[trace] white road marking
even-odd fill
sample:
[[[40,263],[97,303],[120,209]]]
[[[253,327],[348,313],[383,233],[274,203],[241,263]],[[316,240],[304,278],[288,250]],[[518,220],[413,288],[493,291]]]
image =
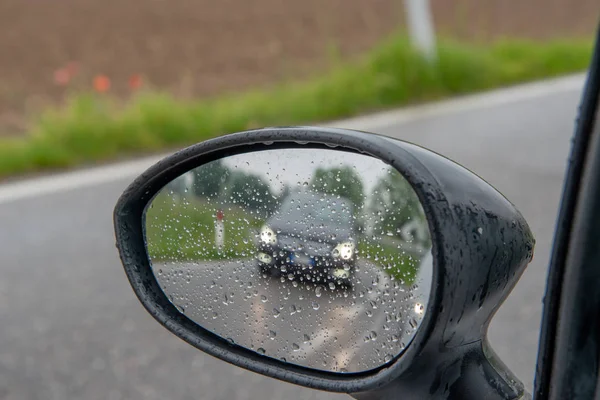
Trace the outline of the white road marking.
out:
[[[359,316],[364,312],[366,307],[364,303],[363,304],[354,306],[352,307],[347,307],[339,309],[336,311],[337,315],[343,319],[345,318],[346,319],[351,321]]]
[[[309,341],[305,342],[297,351],[302,354],[307,358],[312,354],[334,336],[334,332],[329,328],[324,328],[315,334],[311,336]]]
[[[315,124],[319,126],[350,128],[360,130],[373,131],[394,125],[399,125],[418,120],[482,109],[487,109],[507,104],[539,98],[549,95],[577,90],[581,90],[585,81],[585,74],[578,74],[546,81],[542,81],[521,85],[480,94],[471,95],[429,104],[416,106],[322,124]],[[143,172],[152,165],[171,153],[125,162],[38,178],[29,179],[0,185],[0,205],[22,199],[41,196],[133,178]]]
[[[348,320],[346,327],[350,329],[355,325],[352,322],[360,318],[370,306],[369,302],[374,301],[384,292],[386,283],[391,283],[389,276],[379,269],[375,268],[377,274],[379,279],[377,284],[367,296],[363,302],[352,307],[343,308],[335,311],[337,317]],[[332,331],[332,327],[321,329],[308,343],[305,343],[300,349],[306,358],[310,357],[333,339],[334,336],[343,334],[340,330]],[[343,348],[336,352],[333,357],[338,363],[338,365],[345,366],[353,359],[361,348],[358,345],[351,348]],[[376,330],[381,327],[385,319],[386,313],[381,311],[376,319],[367,331]]]
[[[550,80],[539,81],[476,94],[462,96],[447,100],[408,107],[390,111],[382,112],[363,117],[359,117],[342,121],[329,123],[324,126],[351,128],[357,130],[375,130],[395,125],[399,125],[419,120],[470,111],[489,109],[503,105],[530,100],[554,94],[582,90],[585,82],[586,74],[577,74]]]
[[[350,349],[346,348],[342,348],[342,349],[334,354],[333,357],[335,361],[335,365],[339,367],[337,368],[342,368],[346,369],[350,365],[351,361],[354,357],[356,351],[351,351]]]
[[[17,200],[63,192],[74,189],[88,187],[116,181],[123,179],[130,179],[138,175],[168,154],[145,158],[132,161],[58,174],[8,183],[0,186],[0,204],[6,203]]]

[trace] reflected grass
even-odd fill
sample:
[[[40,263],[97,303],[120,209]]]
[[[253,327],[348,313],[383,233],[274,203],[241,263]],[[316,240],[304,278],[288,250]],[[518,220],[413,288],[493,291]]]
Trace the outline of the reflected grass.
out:
[[[408,286],[413,284],[417,275],[420,262],[420,257],[411,254],[393,245],[363,238],[358,243],[357,247],[359,259],[364,259],[380,268],[396,280]]]
[[[253,256],[256,248],[253,237],[263,221],[238,207],[234,206],[223,206],[191,195],[180,199],[164,190],[155,197],[146,213],[146,241],[149,255],[152,261],[164,261],[193,262],[247,258]],[[224,209],[225,239],[223,249],[218,249],[215,243],[215,226],[216,214],[219,207]]]

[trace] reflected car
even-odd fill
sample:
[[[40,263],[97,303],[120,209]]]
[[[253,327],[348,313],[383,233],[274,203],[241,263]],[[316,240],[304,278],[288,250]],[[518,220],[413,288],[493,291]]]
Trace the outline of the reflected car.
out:
[[[261,272],[273,276],[284,276],[290,280],[298,280],[302,282],[331,283],[347,288],[352,286],[352,279],[355,270],[356,254],[356,227],[353,215],[354,209],[352,202],[344,198],[307,191],[290,194],[283,202],[279,210],[267,221],[260,231],[257,257]]]

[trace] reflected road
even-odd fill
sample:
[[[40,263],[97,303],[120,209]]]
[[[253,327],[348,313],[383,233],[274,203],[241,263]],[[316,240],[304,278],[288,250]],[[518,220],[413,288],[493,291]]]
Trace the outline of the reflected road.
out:
[[[375,368],[399,354],[411,337],[417,324],[414,318],[410,293],[407,288],[371,263],[358,262],[353,289],[346,290],[288,279],[287,277],[277,278],[261,274],[254,259],[190,263],[172,262],[152,264],[159,283],[177,307],[198,324],[224,338],[268,356],[304,366],[331,371],[358,372]]]

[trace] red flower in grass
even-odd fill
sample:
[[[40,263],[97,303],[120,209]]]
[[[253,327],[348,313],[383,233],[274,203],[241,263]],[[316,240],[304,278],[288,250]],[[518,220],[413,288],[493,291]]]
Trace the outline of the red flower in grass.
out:
[[[108,91],[110,89],[111,83],[110,79],[107,76],[103,75],[97,75],[93,80],[93,84],[94,90],[95,90],[100,93],[104,93]]]
[[[69,72],[66,68],[60,68],[54,72],[54,82],[58,85],[62,86],[66,86],[70,81],[71,77],[71,75]]]
[[[57,69],[54,73],[54,82],[58,85],[62,86],[66,86],[72,79],[77,73],[79,69],[79,64],[76,62],[70,62],[65,65],[67,66]]]
[[[136,90],[140,88],[142,86],[143,82],[142,77],[138,74],[134,74],[129,78],[129,82],[128,82],[130,90]]]

